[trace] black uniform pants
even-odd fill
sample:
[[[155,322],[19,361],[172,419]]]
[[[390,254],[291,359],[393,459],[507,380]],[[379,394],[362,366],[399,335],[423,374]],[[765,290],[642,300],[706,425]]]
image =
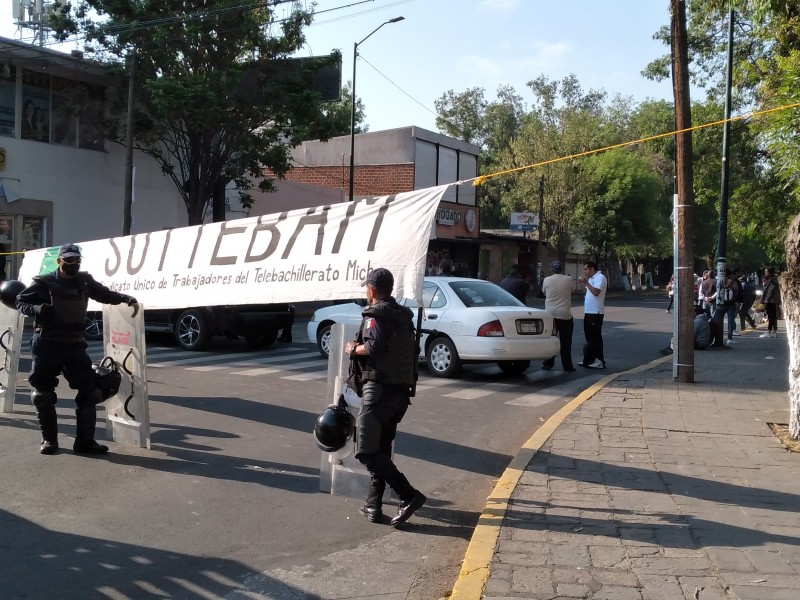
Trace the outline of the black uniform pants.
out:
[[[574,328],[574,319],[558,319],[554,318],[554,323],[560,342],[560,355],[562,367],[566,370],[573,369],[573,365],[571,353],[572,347],[572,340]],[[543,366],[546,368],[553,368],[555,361],[555,357],[552,357],[544,361]]]
[[[28,379],[31,386],[45,398],[51,399],[37,406],[37,414],[46,440],[54,437],[56,417],[55,405],[56,399],[55,390],[58,384],[58,376],[63,374],[72,389],[78,390],[75,399],[76,405],[76,439],[83,442],[93,441],[96,425],[96,405],[103,397],[97,397],[99,391],[95,383],[95,375],[90,357],[86,350],[87,346],[85,342],[63,343],[43,339],[39,333],[34,333],[31,343],[32,359],[31,371]]]
[[[397,426],[404,416],[410,403],[407,392],[398,388],[369,381],[364,383],[362,396],[363,403],[356,421],[357,431],[356,457],[366,468],[372,480],[372,488],[379,488],[383,484],[388,484],[402,501],[410,500],[416,491],[401,472],[396,467],[391,458],[392,444],[396,436]],[[370,501],[374,495],[374,490],[370,491]]]

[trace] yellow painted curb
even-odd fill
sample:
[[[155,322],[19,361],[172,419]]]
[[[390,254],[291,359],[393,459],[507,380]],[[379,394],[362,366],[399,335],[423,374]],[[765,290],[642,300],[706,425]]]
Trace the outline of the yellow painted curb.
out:
[[[449,597],[450,600],[480,600],[489,574],[502,523],[507,510],[509,500],[521,477],[530,461],[563,421],[568,416],[613,380],[622,375],[643,372],[673,359],[669,356],[660,358],[623,372],[607,375],[587,388],[553,415],[531,436],[514,457],[496,484],[479,518],[463,560],[459,576]]]

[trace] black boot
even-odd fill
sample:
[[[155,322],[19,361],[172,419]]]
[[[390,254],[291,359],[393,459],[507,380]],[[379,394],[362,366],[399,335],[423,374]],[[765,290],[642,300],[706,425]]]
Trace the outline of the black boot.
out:
[[[108,452],[108,446],[98,444],[94,439],[96,424],[96,407],[92,404],[87,405],[78,405],[76,409],[76,438],[73,447],[74,452],[78,453],[93,454],[103,454]]]
[[[57,416],[55,406],[37,408],[37,417],[42,435],[42,439],[40,449],[40,454],[51,455],[56,454],[59,448],[57,438]]]
[[[382,500],[386,485],[386,482],[379,480],[375,478],[371,478],[370,488],[369,486],[368,496],[364,504],[359,510],[362,515],[367,516],[369,521],[373,523],[378,523],[382,522],[383,515],[382,510]]]

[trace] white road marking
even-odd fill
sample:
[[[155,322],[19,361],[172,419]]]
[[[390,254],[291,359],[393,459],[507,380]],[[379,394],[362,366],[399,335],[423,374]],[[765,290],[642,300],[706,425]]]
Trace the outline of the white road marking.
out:
[[[280,373],[286,371],[299,370],[308,367],[313,367],[325,365],[327,364],[327,360],[319,360],[315,361],[309,361],[292,364],[277,368],[266,368],[250,369],[242,371],[237,371],[229,373],[232,375],[255,376],[265,374]]]

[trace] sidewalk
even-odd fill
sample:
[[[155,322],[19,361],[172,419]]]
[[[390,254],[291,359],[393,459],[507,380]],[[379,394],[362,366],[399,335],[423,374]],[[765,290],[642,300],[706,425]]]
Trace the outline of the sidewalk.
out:
[[[800,454],[787,452],[768,427],[768,422],[788,422],[788,348],[783,330],[779,339],[759,339],[762,329],[739,336],[733,349],[695,352],[695,384],[678,384],[672,380],[672,357],[657,360],[641,369],[607,378],[568,405],[537,432],[515,458],[489,498],[467,552],[452,598],[498,600],[510,598],[546,599],[671,600],[677,599],[718,600],[728,599],[793,600],[800,598]]]

